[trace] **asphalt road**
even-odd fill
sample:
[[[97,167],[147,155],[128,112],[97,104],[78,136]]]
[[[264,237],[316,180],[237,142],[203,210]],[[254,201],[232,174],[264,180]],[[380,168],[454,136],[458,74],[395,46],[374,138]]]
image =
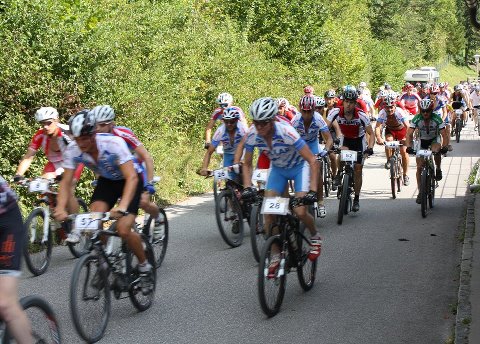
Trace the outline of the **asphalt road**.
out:
[[[232,249],[223,242],[217,230],[211,194],[191,198],[166,210],[170,221],[170,240],[166,258],[159,272],[156,298],[153,308],[138,314],[128,299],[112,300],[112,314],[102,343],[274,343],[285,342],[342,344],[357,343],[443,343],[451,335],[454,318],[450,306],[456,304],[460,256],[459,225],[462,221],[466,181],[472,165],[480,157],[479,143],[470,122],[462,134],[462,140],[442,162],[444,177],[437,189],[436,207],[425,219],[421,217],[420,206],[415,203],[416,190],[413,158],[410,163],[411,185],[404,188],[394,201],[390,196],[388,173],[383,167],[385,161],[383,147],[375,147],[375,155],[366,161],[359,213],[346,215],[342,226],[336,225],[337,198],[327,199],[327,218],[316,220],[325,238],[315,286],[309,293],[301,290],[295,273],[288,274],[286,294],[280,314],[269,320],[260,309],[257,292],[257,268],[247,235],[242,246]],[[65,343],[81,343],[71,320],[68,297],[70,278],[75,262],[66,247],[56,247],[48,272],[35,278],[26,270],[21,281],[21,295],[40,294],[50,302],[59,316]]]

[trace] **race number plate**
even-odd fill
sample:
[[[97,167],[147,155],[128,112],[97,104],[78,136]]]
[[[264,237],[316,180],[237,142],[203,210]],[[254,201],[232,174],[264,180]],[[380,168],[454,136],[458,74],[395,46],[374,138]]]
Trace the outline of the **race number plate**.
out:
[[[398,141],[386,141],[385,144],[386,147],[392,148],[396,148],[400,146],[400,142]]]
[[[287,198],[274,197],[270,198],[264,198],[261,211],[262,214],[266,214],[285,215],[288,213],[288,207],[289,199]]]
[[[29,183],[29,192],[35,192],[42,193],[48,191],[49,187],[49,183],[48,180],[42,179],[35,179]]]
[[[417,156],[419,157],[423,157],[427,158],[431,156],[432,155],[432,151],[430,150],[425,149],[421,149],[417,151]]]
[[[84,214],[78,214],[75,219],[75,229],[78,230],[82,231],[89,230],[95,230],[99,229],[101,217],[102,213],[86,213]]]
[[[215,180],[224,180],[228,178],[228,170],[227,168],[224,168],[220,169],[214,170],[214,176]]]
[[[216,148],[216,153],[221,155],[224,154],[223,145],[218,145]]]
[[[355,151],[345,150],[341,150],[341,161],[353,162],[357,161],[357,152]]]
[[[455,113],[457,116],[461,116],[463,113],[464,112],[460,109],[457,109],[456,108]]]
[[[266,183],[267,181],[268,173],[268,169],[257,169],[253,172],[252,176],[252,180],[253,182],[257,182]]]

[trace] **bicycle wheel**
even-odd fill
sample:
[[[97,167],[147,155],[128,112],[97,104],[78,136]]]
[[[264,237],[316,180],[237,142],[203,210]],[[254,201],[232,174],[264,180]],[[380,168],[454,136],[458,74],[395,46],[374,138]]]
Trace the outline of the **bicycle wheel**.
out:
[[[272,251],[272,245],[277,245],[277,250],[281,250],[282,246],[282,242],[279,236],[271,236],[266,242],[262,250],[260,257],[258,273],[258,287],[259,299],[262,310],[269,318],[275,315],[279,312],[284,297],[286,282],[286,274],[284,269],[280,266],[274,271],[269,271],[271,259],[275,255]],[[280,254],[281,261],[286,262],[286,257],[282,254]]]
[[[237,247],[242,244],[244,233],[244,226],[241,206],[237,198],[232,189],[229,188],[220,192],[217,199],[215,209],[216,219],[219,230],[222,237],[225,242],[232,247]]]
[[[253,254],[256,261],[258,262],[260,258],[260,254],[263,246],[267,238],[264,229],[264,221],[263,214],[261,214],[261,209],[262,203],[257,204],[253,204],[250,216],[250,236]]]
[[[307,239],[301,236],[302,235],[297,235],[298,248],[296,252],[298,264],[297,269],[297,275],[302,289],[306,291],[310,290],[313,286],[316,278],[317,262],[318,259],[313,260],[313,261],[309,259],[310,248],[310,244]],[[301,231],[305,236],[305,228],[303,225]]]
[[[419,190],[421,197],[421,211],[422,217],[426,217],[427,215],[427,196],[428,190],[427,181],[428,183],[427,177],[428,179],[427,172],[427,168],[424,167],[422,170],[421,175],[420,190]]]
[[[456,142],[459,143],[460,139],[460,135],[461,129],[463,125],[463,123],[461,119],[457,119],[456,121],[455,132]]]
[[[92,254],[82,256],[77,262],[73,271],[70,283],[70,308],[73,321],[76,330],[82,339],[90,343],[98,342],[103,336],[110,317],[111,299],[110,286],[108,280],[108,276],[99,269],[98,256]]]
[[[138,260],[132,252],[129,252],[130,256],[131,272],[130,281],[134,281],[130,285],[129,291],[128,291],[130,300],[137,310],[141,312],[146,310],[151,307],[155,297],[156,283],[156,269],[152,268],[152,274],[148,277],[141,277],[137,268]],[[148,262],[154,267],[155,265],[155,258],[152,247],[145,236],[141,235],[142,242]]]
[[[343,177],[342,189],[340,198],[338,211],[337,218],[337,222],[338,224],[342,224],[343,220],[343,216],[348,213],[348,209],[349,187],[349,182],[350,177],[348,173],[345,173]]]
[[[477,128],[478,134],[480,137],[480,117],[478,116],[478,112],[477,115]]]
[[[80,242],[74,243],[67,242],[67,245],[71,253],[74,257],[78,258],[85,254],[89,252],[91,244],[90,239],[90,233],[85,232],[80,235]],[[80,207],[79,210],[80,213],[84,213],[88,212],[88,207],[85,201],[81,198],[77,198]]]
[[[24,249],[24,255],[27,266],[31,273],[38,276],[44,273],[47,269],[51,261],[52,245],[52,234],[48,224],[46,229],[48,232],[45,238],[44,231],[45,222],[49,223],[50,219],[46,215],[42,208],[34,208],[25,221],[26,233],[26,239]]]
[[[328,158],[322,160],[323,170],[323,185],[324,189],[325,197],[329,197],[330,193],[331,185],[331,178],[330,169],[329,158],[327,157]]]
[[[397,157],[396,161],[397,161],[396,165],[397,165],[396,171],[397,177],[397,192],[400,192],[403,184],[404,179],[403,174],[404,176],[403,169],[403,163],[402,156],[399,154]]]
[[[53,343],[58,344],[62,342],[58,320],[52,308],[49,303],[39,296],[35,295],[30,295],[20,299],[20,303],[23,309],[24,309],[31,324],[33,338],[35,339],[35,343]]]
[[[396,163],[396,159],[392,156],[390,159],[390,172],[391,190],[393,199],[397,198],[396,197],[397,179],[397,170],[396,172],[397,167]]]
[[[433,178],[433,169],[431,169],[431,171],[428,175],[428,184],[427,182],[428,190],[428,199],[429,207],[430,209],[434,207],[435,192],[436,186],[436,182]]]
[[[155,267],[158,269],[161,265],[163,261],[166,254],[168,244],[169,234],[169,225],[168,221],[167,216],[163,208],[159,207],[160,214],[161,220],[161,229],[157,229],[156,234],[154,230],[155,225],[155,221],[150,217],[147,222],[146,226],[148,229],[148,240],[153,250],[154,256]]]

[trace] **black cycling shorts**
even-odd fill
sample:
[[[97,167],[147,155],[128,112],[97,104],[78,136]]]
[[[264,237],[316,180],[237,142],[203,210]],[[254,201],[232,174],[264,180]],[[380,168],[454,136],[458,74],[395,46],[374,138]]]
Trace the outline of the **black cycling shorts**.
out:
[[[426,140],[422,139],[420,140],[421,144],[421,149],[430,149],[431,145],[434,143],[440,143],[441,141],[440,137],[436,136],[438,137],[436,137],[432,139],[428,139]]]
[[[353,151],[357,151],[357,163],[362,165],[363,161],[363,153],[366,149],[366,141],[364,136],[360,137],[351,139],[349,138],[344,138],[343,142],[343,146],[349,147],[348,148],[348,149]]]
[[[102,177],[100,177],[94,191],[91,199],[91,203],[98,201],[102,201],[108,204],[110,210],[112,209],[123,194],[123,190],[125,185],[125,180],[112,180]],[[138,173],[138,181],[134,196],[127,209],[128,213],[137,215],[139,207],[140,199],[144,188],[142,175]]]
[[[20,211],[18,205],[15,205],[12,209],[3,214],[0,215],[0,276],[12,276],[16,277],[20,276],[21,264],[21,260],[25,237],[25,229],[23,219]]]

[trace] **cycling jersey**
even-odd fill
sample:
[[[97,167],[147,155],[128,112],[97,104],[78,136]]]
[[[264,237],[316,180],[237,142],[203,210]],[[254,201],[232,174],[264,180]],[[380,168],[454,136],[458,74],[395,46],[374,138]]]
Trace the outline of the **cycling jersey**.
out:
[[[480,91],[477,95],[477,91],[476,93],[475,91],[471,93],[470,97],[472,104],[473,107],[479,107],[480,105]]]
[[[112,134],[99,133],[95,135],[98,152],[98,158],[96,162],[92,156],[87,153],[82,152],[75,141],[71,142],[66,149],[64,160],[63,167],[67,169],[74,169],[78,164],[82,163],[97,174],[107,179],[114,180],[120,180],[125,179],[120,169],[120,165],[132,160],[137,173],[143,172],[138,163],[136,163],[133,156],[129,150],[127,145],[123,139]]]
[[[405,122],[408,118],[405,113],[405,112],[397,108],[396,108],[394,113],[392,116],[388,116],[385,110],[386,109],[381,110],[378,115],[377,122],[381,123],[385,123],[386,127],[392,130],[400,130],[405,127]]]
[[[220,107],[215,109],[211,117],[212,120],[222,120],[223,118],[223,113],[225,109]],[[245,115],[243,111],[240,107],[235,106],[231,106],[228,108],[234,108],[238,110],[240,114],[240,121],[246,121]]]
[[[307,144],[314,154],[318,154],[320,152],[318,150],[319,132],[328,132],[329,129],[326,123],[320,114],[314,111],[313,119],[307,131],[305,128],[304,120],[301,113],[297,114],[292,120],[292,125],[297,131],[301,137]]]
[[[255,126],[252,126],[247,134],[247,138],[245,144],[245,148],[247,152],[252,152],[256,146],[260,152],[265,152],[271,161],[271,165],[283,168],[291,168],[303,163],[304,159],[300,155],[298,151],[304,147],[306,143],[300,136],[296,130],[290,125],[274,121],[274,133],[272,139],[271,146],[268,145],[266,140],[258,134]]]
[[[10,188],[8,184],[5,179],[1,176],[0,177],[0,214],[2,214],[13,208],[16,204],[17,196]]]
[[[400,100],[404,105],[407,111],[414,115],[417,114],[418,110],[418,105],[421,100],[421,98],[416,93],[408,94],[406,93],[401,96]]]
[[[122,126],[115,126],[112,131],[112,134],[116,136],[121,137],[126,143],[129,149],[132,153],[134,152],[136,148],[143,145],[142,143],[136,136],[130,128]]]
[[[435,138],[439,135],[440,130],[445,129],[445,124],[442,119],[438,114],[432,113],[430,120],[428,121],[428,125],[421,114],[415,116],[410,123],[410,128],[419,130],[421,140],[431,140]]]
[[[246,134],[248,129],[241,121],[237,121],[237,125],[235,131],[233,142],[230,141],[230,136],[228,132],[225,124],[222,124],[215,132],[211,143],[215,149],[220,143],[224,146],[223,147],[224,154],[234,154],[235,150],[239,143]]]
[[[362,111],[366,113],[368,112],[368,108],[366,102],[363,100],[359,98],[357,98],[356,103],[357,101],[357,105],[356,106],[362,110]],[[338,107],[343,106],[343,99],[339,99],[335,106]]]
[[[345,118],[344,113],[344,106],[339,106],[341,107],[334,108],[329,112],[327,118],[330,123],[336,120],[340,127],[340,129],[345,138],[349,138],[350,139],[362,137],[365,135],[365,130],[366,126],[370,125],[370,121],[367,115],[362,111],[358,108],[355,108],[353,117],[349,120]]]
[[[43,129],[39,129],[34,135],[30,143],[29,148],[37,152],[41,147],[46,156],[47,160],[53,163],[58,162],[63,160],[62,153],[66,148],[67,146],[72,140],[66,133],[69,128],[67,125],[57,124],[58,127],[57,136],[50,136],[46,134]],[[59,150],[55,151],[51,149],[51,140],[56,138]]]

